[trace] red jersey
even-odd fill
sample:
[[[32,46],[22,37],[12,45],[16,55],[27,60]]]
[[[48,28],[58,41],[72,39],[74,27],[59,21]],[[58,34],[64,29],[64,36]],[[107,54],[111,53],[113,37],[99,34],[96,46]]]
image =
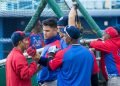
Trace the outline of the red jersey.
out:
[[[106,80],[108,77],[115,76],[119,76],[120,74],[120,37],[119,36],[114,38],[113,38],[103,41],[99,40],[91,42],[90,45],[92,47],[96,49],[101,51],[102,55],[102,58],[100,62],[101,62],[101,64],[102,72]]]
[[[6,65],[6,85],[9,86],[31,86],[31,78],[33,75],[37,70],[37,64],[34,62],[30,63],[30,64],[29,66],[26,58],[25,58],[23,54],[19,49],[15,48],[13,48],[13,49],[10,53],[7,58]]]

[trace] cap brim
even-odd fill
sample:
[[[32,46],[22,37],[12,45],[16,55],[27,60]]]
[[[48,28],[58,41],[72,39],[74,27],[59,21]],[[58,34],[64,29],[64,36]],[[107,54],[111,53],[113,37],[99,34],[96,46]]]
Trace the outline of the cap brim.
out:
[[[71,38],[67,31],[68,26],[67,25],[64,29],[65,34],[66,34]]]

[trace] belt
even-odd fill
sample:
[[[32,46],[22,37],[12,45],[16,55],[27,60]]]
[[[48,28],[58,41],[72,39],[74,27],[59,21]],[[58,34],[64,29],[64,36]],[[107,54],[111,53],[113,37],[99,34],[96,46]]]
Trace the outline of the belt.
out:
[[[108,74],[108,77],[109,79],[115,77],[120,77],[120,75],[114,74]]]
[[[56,80],[46,80],[42,82],[38,82],[39,84],[39,86],[40,86],[46,82],[52,82]]]

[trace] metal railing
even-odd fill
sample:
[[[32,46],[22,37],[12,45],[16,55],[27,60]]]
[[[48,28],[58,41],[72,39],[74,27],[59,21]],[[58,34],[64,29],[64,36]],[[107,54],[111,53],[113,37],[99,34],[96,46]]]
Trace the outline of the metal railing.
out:
[[[12,42],[10,38],[0,38],[0,43],[11,43]]]
[[[85,43],[89,43],[94,40],[97,40],[95,39],[83,39],[79,41],[81,42],[79,43],[83,44],[85,40]],[[0,43],[6,43],[6,42],[10,43],[11,41],[11,39],[9,37],[7,41],[7,39],[0,39]],[[100,59],[100,52],[99,51],[95,51],[95,55],[98,62]],[[6,59],[2,59],[4,60],[0,60],[0,66],[5,65],[6,61]],[[23,53],[23,55],[27,58],[31,58],[30,55],[29,57],[27,53]],[[42,50],[45,48],[39,48],[41,49],[37,49],[38,54],[39,53],[43,51]],[[4,41],[3,42],[3,40],[4,40]],[[89,47],[89,49],[90,49],[90,48]],[[92,50],[93,50],[93,49],[92,48]]]
[[[100,52],[98,51],[95,52],[96,58],[96,60],[99,61],[100,59],[100,57],[98,53]],[[6,61],[6,59],[2,59],[4,60],[0,60],[0,66],[1,66],[5,65]],[[27,53],[24,53],[24,56],[27,58],[31,58],[30,55],[29,57]],[[37,49],[37,52],[40,52],[38,53],[42,52],[43,48],[39,49]]]
[[[2,59],[4,60],[0,60],[0,66],[1,66],[5,65],[6,61],[6,59]],[[27,58],[31,58],[30,55],[29,57],[27,53],[23,53],[23,55]],[[38,54],[39,53],[43,51],[42,50],[45,48],[39,48],[41,49],[37,49]]]

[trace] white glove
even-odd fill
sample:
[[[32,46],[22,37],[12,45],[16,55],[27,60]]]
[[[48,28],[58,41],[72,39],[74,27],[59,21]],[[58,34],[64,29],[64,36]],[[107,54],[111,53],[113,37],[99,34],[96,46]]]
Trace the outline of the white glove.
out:
[[[56,45],[54,46],[49,47],[48,52],[49,53],[55,53],[59,50]]]

